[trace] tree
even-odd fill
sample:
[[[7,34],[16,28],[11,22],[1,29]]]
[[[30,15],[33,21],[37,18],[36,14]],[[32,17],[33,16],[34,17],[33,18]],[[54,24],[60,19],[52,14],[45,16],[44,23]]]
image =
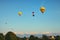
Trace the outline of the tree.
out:
[[[28,38],[24,37],[23,40],[26,40]]]
[[[12,32],[11,31],[9,32],[5,35],[5,40],[17,40],[17,39],[16,35]]]
[[[29,39],[30,40],[35,40],[35,38],[32,34]]]
[[[4,40],[4,36],[3,33],[0,33],[0,40]]]
[[[17,40],[23,40],[23,38],[17,37]]]
[[[43,35],[42,38],[42,40],[49,40],[48,37],[49,36]]]
[[[57,35],[55,38],[55,40],[60,40],[60,36]]]
[[[35,40],[41,40],[37,37],[35,37]]]

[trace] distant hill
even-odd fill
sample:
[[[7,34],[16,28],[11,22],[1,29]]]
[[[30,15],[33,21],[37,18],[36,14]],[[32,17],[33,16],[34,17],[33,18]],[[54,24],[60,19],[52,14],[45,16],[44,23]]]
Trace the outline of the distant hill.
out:
[[[17,34],[15,35],[22,38],[23,37],[30,37],[31,34]],[[60,37],[60,33],[48,33],[50,34],[45,34],[43,35],[51,36],[55,36],[59,35]],[[43,34],[32,34],[35,36],[40,37],[38,38],[42,37]]]

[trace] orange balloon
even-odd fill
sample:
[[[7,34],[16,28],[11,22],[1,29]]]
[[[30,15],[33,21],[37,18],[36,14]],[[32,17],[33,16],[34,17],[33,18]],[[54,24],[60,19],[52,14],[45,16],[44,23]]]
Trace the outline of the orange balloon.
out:
[[[45,7],[42,6],[40,9],[40,10],[43,14],[45,11]]]

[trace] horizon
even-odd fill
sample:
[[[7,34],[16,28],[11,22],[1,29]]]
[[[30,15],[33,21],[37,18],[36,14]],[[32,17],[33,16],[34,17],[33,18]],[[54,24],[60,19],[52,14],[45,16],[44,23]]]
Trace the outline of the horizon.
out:
[[[45,35],[49,34],[49,35],[53,34],[56,35],[54,34],[60,35],[60,33],[48,32],[37,32],[39,33],[35,32],[14,32],[13,33],[22,35],[27,34],[33,35],[38,34],[45,34]],[[2,34],[6,35],[8,32],[12,32],[13,31],[9,31],[5,33]]]

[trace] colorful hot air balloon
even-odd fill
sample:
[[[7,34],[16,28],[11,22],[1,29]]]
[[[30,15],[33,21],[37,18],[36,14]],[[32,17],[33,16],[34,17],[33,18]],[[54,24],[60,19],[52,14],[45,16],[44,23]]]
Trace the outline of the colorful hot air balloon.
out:
[[[34,13],[35,12],[32,12],[32,16],[35,16]]]
[[[18,15],[21,16],[22,14],[22,12],[18,12]]]
[[[43,14],[45,11],[45,7],[42,6],[40,9],[40,10]]]

